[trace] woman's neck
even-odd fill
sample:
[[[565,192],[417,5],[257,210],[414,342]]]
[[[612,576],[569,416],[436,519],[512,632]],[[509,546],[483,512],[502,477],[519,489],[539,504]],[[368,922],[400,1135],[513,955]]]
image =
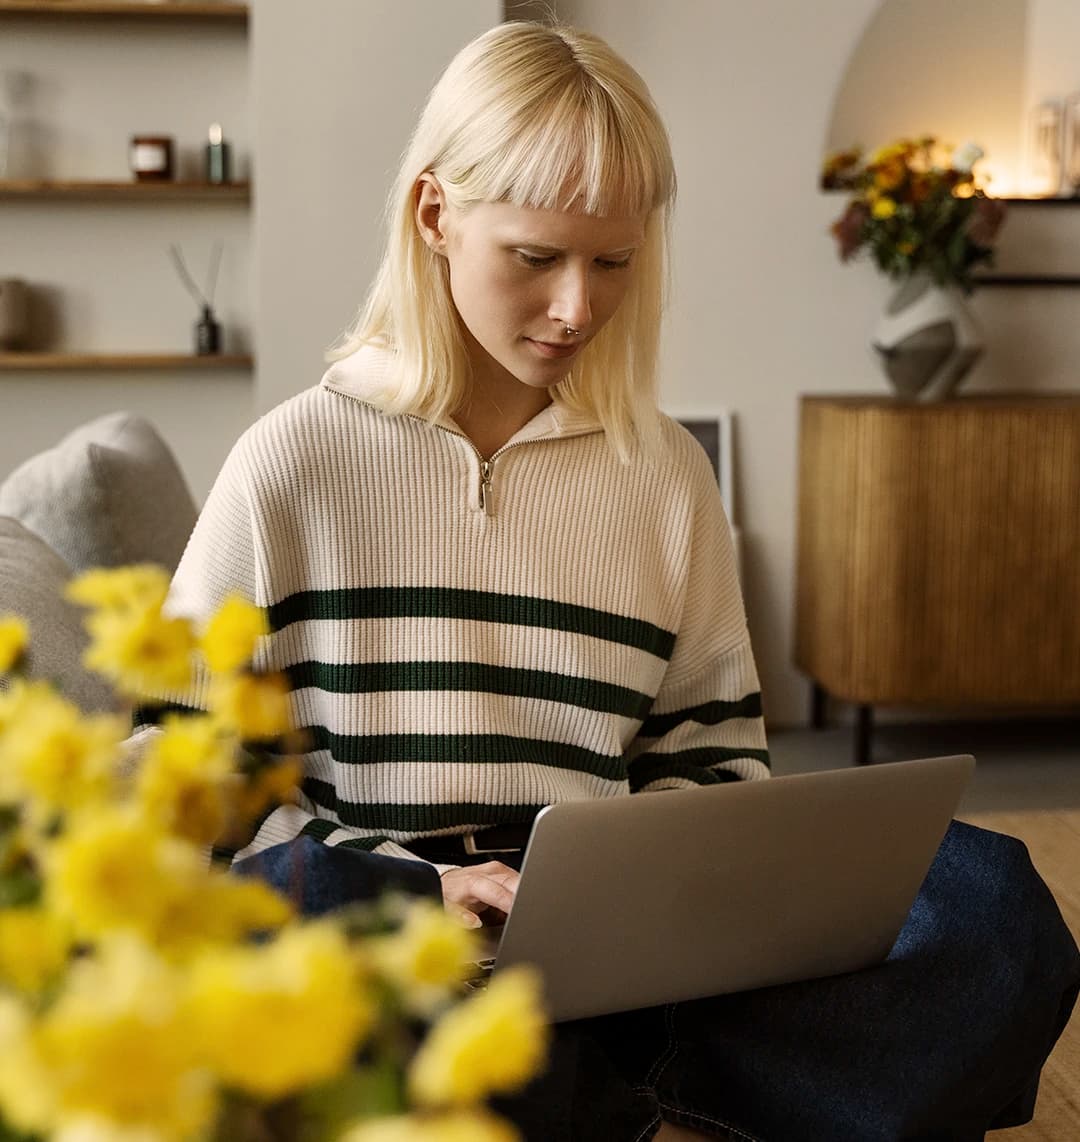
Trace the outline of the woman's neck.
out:
[[[453,415],[455,421],[485,459],[490,457],[552,401],[549,389],[526,386],[519,382],[513,389],[500,391],[497,395],[483,386],[475,386]]]

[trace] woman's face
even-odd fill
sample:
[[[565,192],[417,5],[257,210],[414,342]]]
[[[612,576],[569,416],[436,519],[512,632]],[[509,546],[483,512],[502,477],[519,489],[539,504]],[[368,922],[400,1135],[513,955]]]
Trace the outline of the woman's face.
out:
[[[436,183],[427,183],[418,199],[418,223],[429,245],[448,260],[452,297],[466,331],[477,383],[502,387],[512,380],[536,389],[550,388],[566,376],[581,350],[615,314],[632,280],[635,253],[644,241],[645,217],[604,217],[530,209],[505,203],[477,203],[462,211],[446,205]],[[566,333],[567,326],[579,331],[578,336]],[[438,197],[437,213],[431,209]]]

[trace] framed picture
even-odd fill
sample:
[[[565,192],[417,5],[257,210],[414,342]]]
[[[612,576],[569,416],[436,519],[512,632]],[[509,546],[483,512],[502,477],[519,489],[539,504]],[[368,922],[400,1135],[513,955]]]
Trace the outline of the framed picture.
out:
[[[731,534],[738,579],[743,579],[743,558],[741,533],[735,522],[735,505],[733,447],[733,416],[727,409],[707,414],[670,414],[688,430],[702,446],[710,460],[719,485],[721,498]]]
[[[1074,196],[1080,196],[1080,90],[1067,97],[1064,102],[1064,182],[1063,191]]]
[[[1029,165],[1033,193],[1056,197],[1061,188],[1063,169],[1063,104],[1058,101],[1049,101],[1038,105],[1032,111],[1030,132]]]
[[[675,417],[700,443],[709,457],[720,488],[721,497],[729,523],[734,527],[733,429],[731,412],[721,410],[709,416],[679,416]]]

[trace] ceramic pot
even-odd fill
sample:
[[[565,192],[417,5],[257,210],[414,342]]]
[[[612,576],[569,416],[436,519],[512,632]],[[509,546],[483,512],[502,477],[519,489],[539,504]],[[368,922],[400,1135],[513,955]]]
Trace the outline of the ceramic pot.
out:
[[[958,288],[938,286],[927,274],[917,274],[903,283],[890,299],[875,329],[872,344],[879,356],[888,379],[901,399],[928,401],[944,400],[953,393],[982,354],[984,344],[981,332]]]

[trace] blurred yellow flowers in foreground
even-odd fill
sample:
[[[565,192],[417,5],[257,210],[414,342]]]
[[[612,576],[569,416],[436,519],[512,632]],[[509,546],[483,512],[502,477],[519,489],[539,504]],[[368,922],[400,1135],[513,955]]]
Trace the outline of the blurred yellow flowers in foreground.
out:
[[[341,1136],[340,1142],[518,1142],[519,1133],[506,1122],[487,1112],[476,1110],[466,1110],[425,1116],[413,1115],[373,1120],[356,1127]]]
[[[548,1035],[534,977],[518,968],[494,979],[487,992],[463,1002],[463,965],[474,956],[476,938],[435,903],[388,900],[314,920],[301,919],[288,898],[261,880],[232,875],[210,862],[213,845],[230,846],[268,806],[293,799],[303,774],[291,723],[288,679],[252,666],[260,640],[273,640],[263,610],[235,596],[201,629],[164,613],[169,579],[160,568],[140,566],[91,572],[71,582],[66,597],[89,609],[87,665],[107,676],[125,700],[206,702],[210,709],[167,714],[135,744],[121,716],[84,714],[46,683],[21,676],[32,659],[26,626],[18,617],[0,618],[0,1137],[33,1142],[259,1142],[300,1137],[306,1142],[519,1142],[516,1130],[482,1105],[490,1096],[519,1089],[542,1067]]]
[[[410,1071],[410,1091],[421,1106],[462,1106],[474,1103],[493,1095],[519,1090],[541,1066],[548,1044],[548,1028],[541,1015],[539,989],[535,975],[525,970],[512,968],[493,976],[487,989],[443,1015],[421,1047]]]
[[[29,641],[29,630],[27,624],[21,619],[15,616],[0,618],[0,673],[11,670],[23,653]]]

